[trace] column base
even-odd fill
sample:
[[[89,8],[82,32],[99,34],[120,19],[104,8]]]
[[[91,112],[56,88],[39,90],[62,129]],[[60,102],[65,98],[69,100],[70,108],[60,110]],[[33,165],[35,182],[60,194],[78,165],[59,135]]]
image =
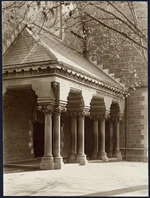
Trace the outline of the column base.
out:
[[[53,157],[42,157],[42,159],[40,165],[40,169],[45,170],[50,170],[54,169],[54,164]]]
[[[62,158],[63,157],[54,157],[54,169],[61,169],[64,164]]]
[[[92,159],[98,159],[98,153],[100,152],[96,151],[93,151],[91,158]]]
[[[114,157],[118,158],[116,159],[118,160],[122,160],[122,156],[120,151],[118,150],[116,151],[114,151]]]
[[[76,162],[80,164],[81,165],[86,165],[88,161],[87,162],[86,155],[77,155],[76,158]]]
[[[99,153],[98,159],[102,159],[100,160],[107,162],[108,160],[107,154],[104,152],[99,152]]]
[[[113,157],[113,151],[111,150],[109,151],[108,151],[107,155],[109,158]]]
[[[76,154],[70,154],[68,158],[68,163],[76,163]]]

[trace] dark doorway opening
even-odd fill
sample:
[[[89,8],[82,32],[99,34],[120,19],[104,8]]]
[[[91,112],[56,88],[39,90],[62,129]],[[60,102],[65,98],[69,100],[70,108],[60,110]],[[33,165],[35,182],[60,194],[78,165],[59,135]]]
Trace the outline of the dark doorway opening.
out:
[[[42,157],[44,154],[44,123],[41,123],[36,121],[33,125],[33,142],[34,156],[37,157]]]

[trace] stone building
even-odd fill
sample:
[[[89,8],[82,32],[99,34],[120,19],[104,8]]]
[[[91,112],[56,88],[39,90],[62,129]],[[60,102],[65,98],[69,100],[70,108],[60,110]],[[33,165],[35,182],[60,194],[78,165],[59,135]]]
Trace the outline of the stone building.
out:
[[[62,157],[67,158],[68,162],[77,162],[81,164],[86,164],[87,158],[98,159],[108,161],[108,158],[115,157],[122,160],[122,157],[119,146],[119,124],[124,112],[124,96],[126,92],[122,86],[111,77],[91,63],[82,56],[65,46],[54,36],[50,38],[45,37],[38,39],[28,27],[24,27],[13,43],[10,46],[3,57],[3,92],[4,100],[3,105],[4,109],[3,113],[4,119],[4,163],[8,163],[21,160],[28,160],[37,157],[42,157],[41,168],[46,169],[60,168],[63,161]],[[105,133],[107,133],[107,153],[105,147]]]
[[[109,74],[109,70],[111,70],[110,63],[113,62],[115,76],[120,72],[116,69],[118,65],[123,63],[119,60],[115,65],[115,60],[110,60],[108,56],[104,55],[99,57],[104,64],[103,69],[97,66],[98,62],[94,58],[94,52],[91,62],[78,53],[83,46],[80,40],[77,43],[73,42],[71,46],[68,40],[72,38],[68,33],[63,39],[55,35],[49,34],[43,29],[40,30],[40,36],[34,29],[35,27],[24,26],[20,25],[16,31],[12,34],[4,47],[3,60],[3,138],[4,164],[41,158],[40,169],[60,169],[64,162],[85,165],[88,159],[108,161],[112,159],[121,160],[130,160],[147,161],[148,153],[148,137],[147,126],[148,120],[147,87],[146,83],[135,91],[129,90],[130,94],[127,101],[128,92],[120,81],[114,77],[114,74]],[[129,56],[125,56],[127,60]]]

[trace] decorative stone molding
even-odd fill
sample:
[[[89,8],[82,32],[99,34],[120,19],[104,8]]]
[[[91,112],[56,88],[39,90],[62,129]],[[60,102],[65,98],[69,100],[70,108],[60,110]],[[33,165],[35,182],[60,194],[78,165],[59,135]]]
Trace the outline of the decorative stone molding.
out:
[[[44,113],[52,113],[53,111],[53,106],[51,105],[39,105],[38,108],[38,110]]]
[[[55,65],[56,61],[51,61],[51,65],[48,61],[43,61],[45,62],[35,63],[37,64],[31,63],[25,64],[20,64],[12,66],[13,65],[7,65],[7,67],[4,66],[3,69],[3,79],[10,79],[15,77],[11,74],[15,69],[16,73],[16,77],[19,76],[19,77],[23,75],[24,77],[27,76],[32,76],[47,75],[50,73],[55,73],[55,75],[64,73],[63,74],[63,75],[68,78],[74,79],[76,75],[77,71],[73,71],[69,69],[63,70],[66,66],[58,65],[60,66]],[[120,97],[124,99],[124,94],[125,96],[128,92],[123,87],[117,86],[113,86],[107,83],[103,83],[103,82],[96,78],[92,78],[92,79],[87,75],[83,74],[85,73],[80,73],[77,80],[93,86],[97,88],[106,89],[111,93],[114,92],[114,93],[119,95]],[[51,85],[55,95],[56,94],[58,96],[56,91],[59,86],[59,83],[57,82],[51,82],[53,83]],[[30,73],[30,69],[32,68],[34,72]],[[22,74],[21,70],[24,70],[24,74]],[[38,68],[41,68],[41,71],[39,72]]]
[[[53,90],[55,97],[55,98],[57,102],[60,98],[60,83],[55,81],[53,82],[51,82],[51,86]]]

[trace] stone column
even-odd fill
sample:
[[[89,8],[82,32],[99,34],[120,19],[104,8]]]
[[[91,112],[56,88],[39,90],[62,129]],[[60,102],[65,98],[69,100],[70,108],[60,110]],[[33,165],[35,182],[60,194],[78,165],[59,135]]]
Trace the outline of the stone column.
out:
[[[84,116],[85,116],[84,112],[79,112],[78,115],[78,128],[77,137],[78,135],[77,140],[78,138],[77,151],[76,162],[80,163],[80,165],[85,165],[87,163],[86,156],[84,153]]]
[[[54,140],[53,148],[54,164],[54,168],[57,169],[61,169],[62,165],[63,165],[63,161],[61,156],[60,153],[60,122],[61,108],[59,105],[57,108],[56,106],[54,110],[53,123],[53,142]]]
[[[43,111],[45,114],[45,126],[44,143],[44,158],[43,156],[40,164],[40,169],[54,169],[54,164],[52,152],[52,115],[53,107],[49,105],[47,105],[42,106],[38,106],[38,110]]]
[[[97,159],[98,157],[98,120],[99,119],[95,118],[93,120],[93,126],[94,140],[94,147],[92,155],[92,159]]]
[[[109,119],[109,144],[108,157],[113,157],[113,120],[111,119]]]
[[[108,159],[107,155],[105,151],[105,122],[106,116],[105,115],[101,117],[100,122],[100,134],[99,132],[100,136],[100,148],[99,157],[98,158],[104,161],[108,161]]]
[[[119,130],[120,126],[120,121],[121,119],[120,118],[116,118],[115,120],[116,128],[115,133],[116,131],[116,143],[114,153],[114,158],[115,156],[118,160],[122,160],[122,156],[120,150],[119,141],[120,143],[120,135],[119,137],[120,133],[120,128]]]
[[[68,162],[70,163],[74,163],[76,162],[77,148],[77,113],[75,112],[71,112],[71,150],[70,154],[68,158]]]

